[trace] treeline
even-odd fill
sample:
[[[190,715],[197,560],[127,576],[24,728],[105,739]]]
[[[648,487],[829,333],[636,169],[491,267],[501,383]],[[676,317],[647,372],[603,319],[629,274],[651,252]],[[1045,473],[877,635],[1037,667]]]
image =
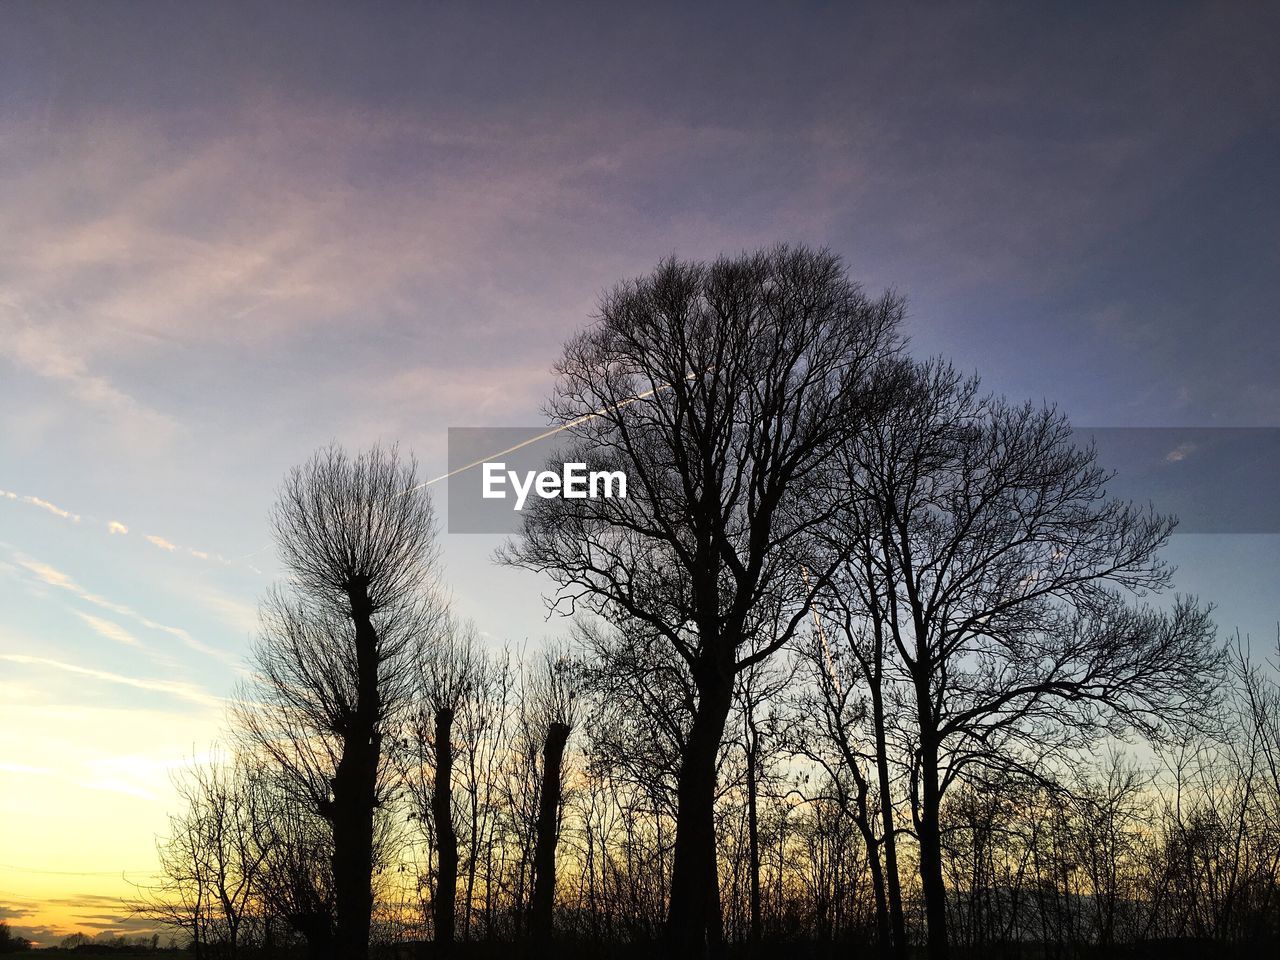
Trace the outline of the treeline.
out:
[[[1158,556],[1176,521],[1106,495],[1109,477],[1056,409],[994,398],[943,361],[909,358],[898,333],[904,305],[894,294],[871,299],[828,252],[784,247],[705,265],[672,260],[603,297],[598,321],[567,344],[549,408],[567,436],[565,459],[628,472],[626,499],[539,499],[497,560],[550,578],[553,604],[574,616],[572,642],[535,652],[500,650],[454,618],[442,597],[432,505],[411,461],[382,448],[354,457],[330,447],[286,478],[272,519],[279,553],[291,576],[265,599],[251,682],[238,695],[227,757],[189,774],[161,854],[165,879],[138,908],[182,929],[199,955],[365,956],[371,951],[479,952],[508,943],[534,956],[581,951],[686,957],[799,949],[830,957],[859,946],[884,957],[975,955],[1065,957],[1212,945],[1255,951],[1277,943],[1280,800],[1280,698],[1271,669],[1217,640],[1207,606],[1167,594],[1172,574]]]

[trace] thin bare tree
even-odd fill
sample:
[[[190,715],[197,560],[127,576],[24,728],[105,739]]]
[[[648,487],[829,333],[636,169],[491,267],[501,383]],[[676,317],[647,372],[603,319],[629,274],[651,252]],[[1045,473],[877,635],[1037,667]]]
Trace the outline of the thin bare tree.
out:
[[[541,769],[533,867],[534,871],[529,930],[531,943],[545,950],[552,940],[556,882],[556,850],[559,839],[563,796],[564,762],[566,748],[577,719],[580,683],[578,667],[561,644],[551,644],[546,647],[527,688],[537,728],[545,731],[541,753]]]
[[[455,787],[456,722],[476,714],[476,701],[486,695],[487,659],[479,645],[474,623],[457,624],[450,618],[436,642],[420,650],[417,665],[421,698],[409,718],[401,758],[403,762],[402,776],[413,808],[412,815],[423,824],[433,849],[431,910],[434,930],[433,939],[442,954],[455,941],[460,855],[453,796]]]

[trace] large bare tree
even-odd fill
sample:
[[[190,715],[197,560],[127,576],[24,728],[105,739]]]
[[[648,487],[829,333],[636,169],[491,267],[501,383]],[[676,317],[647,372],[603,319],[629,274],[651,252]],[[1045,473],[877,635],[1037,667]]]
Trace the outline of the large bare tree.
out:
[[[620,285],[602,299],[598,322],[567,343],[550,412],[556,422],[573,425],[572,459],[627,472],[627,498],[541,500],[527,511],[523,538],[503,552],[506,562],[549,574],[558,586],[557,603],[585,605],[613,622],[639,622],[669,644],[690,671],[696,695],[678,774],[677,824],[666,940],[671,955],[702,956],[721,936],[713,807],[716,788],[716,764],[738,672],[781,648],[803,622],[814,592],[826,583],[826,569],[815,569],[808,583],[799,574],[810,558],[811,539],[833,509],[828,476],[837,448],[869,413],[872,374],[895,349],[903,303],[891,294],[873,300],[848,276],[839,258],[825,251],[782,247],[705,264],[667,259],[650,275]]]
[[[420,647],[431,642],[441,615],[432,590],[436,561],[436,528],[431,500],[418,482],[415,464],[392,449],[375,448],[354,457],[331,445],[287,475],[272,516],[277,550],[292,579],[270,593],[262,608],[262,635],[255,649],[256,680],[240,701],[238,712],[243,727],[260,750],[278,766],[297,795],[329,823],[332,833],[332,879],[336,905],[334,948],[342,960],[367,956],[373,896],[371,881],[375,855],[375,817],[388,792],[386,737],[399,727],[415,697],[415,664]]]

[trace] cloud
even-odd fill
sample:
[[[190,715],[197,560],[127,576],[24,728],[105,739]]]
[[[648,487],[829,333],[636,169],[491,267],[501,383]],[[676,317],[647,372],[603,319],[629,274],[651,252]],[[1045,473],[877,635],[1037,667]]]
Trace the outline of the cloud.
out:
[[[57,516],[77,522],[81,519],[80,515],[72,513],[48,501],[32,496],[22,498],[26,501]]]
[[[169,553],[182,552],[190,556],[203,561],[219,563],[225,565],[230,565],[230,561],[227,560],[220,554],[191,547],[183,547],[165,538],[154,535],[145,535],[144,539],[156,547]]]
[[[165,633],[178,639],[189,648],[233,666],[238,666],[236,659],[226,652],[209,646],[197,640],[185,629],[169,626],[153,620],[129,607],[88,591],[67,574],[49,565],[16,552],[14,557],[17,564],[40,581],[50,586],[67,591],[81,600],[118,615],[130,618],[150,629]]]
[[[18,564],[45,584],[77,593],[83,593],[70,576],[49,565],[30,558],[18,555],[16,559]]]
[[[86,764],[92,775],[90,779],[79,781],[77,785],[90,789],[101,790],[151,800],[157,797],[157,790],[169,784],[172,771],[190,764],[205,762],[210,755],[206,754],[190,758],[182,757],[159,757],[137,753],[89,759]]]
[[[0,654],[0,660],[23,665],[44,667],[104,682],[172,696],[205,706],[216,707],[224,705],[223,699],[191,684],[180,682],[138,678],[63,662],[49,658],[18,654]]]
[[[0,495],[7,499],[14,500],[29,504],[57,516],[78,523],[82,517],[51,502],[32,495],[21,495],[5,490],[0,490]]]
[[[244,634],[251,634],[257,631],[259,627],[258,608],[253,604],[247,603],[237,597],[229,596],[207,585],[202,585],[194,594],[201,604],[213,612],[225,623]]]
[[[145,406],[117,387],[105,377],[91,371],[87,361],[78,351],[84,347],[72,347],[70,341],[76,338],[76,331],[47,322],[48,318],[34,315],[32,309],[21,309],[0,314],[0,356],[41,377],[65,384],[71,397],[83,406],[110,413],[144,435],[157,438],[168,438],[176,428],[176,422],[169,416]]]
[[[52,772],[50,768],[40,767],[30,765],[0,761],[0,772],[28,775],[38,775],[47,774]],[[1,918],[4,913],[0,913]]]
[[[156,794],[123,778],[106,776],[90,780],[78,781],[76,785],[87,789],[100,790],[139,798],[145,800],[152,800],[156,799]]]
[[[81,521],[82,515],[74,513],[44,499],[30,495],[20,495],[0,488],[0,497],[30,504],[58,516],[76,523]],[[167,539],[157,535],[145,535],[144,539],[153,545],[168,552],[176,552],[180,550],[197,559],[225,564],[231,563],[219,554],[190,547],[181,547]],[[110,520],[106,524],[109,535],[124,535],[129,533],[129,526],[117,520]]]
[[[134,637],[121,627],[109,621],[98,618],[76,610],[76,615],[96,632],[107,639],[129,646],[141,648],[142,644]]]

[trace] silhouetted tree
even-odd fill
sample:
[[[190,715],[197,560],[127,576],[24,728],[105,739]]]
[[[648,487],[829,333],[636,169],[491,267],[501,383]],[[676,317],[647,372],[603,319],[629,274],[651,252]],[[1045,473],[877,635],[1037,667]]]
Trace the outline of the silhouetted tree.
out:
[[[549,574],[559,587],[559,601],[585,604],[608,619],[640,621],[673,647],[690,671],[697,697],[678,775],[678,808],[666,947],[674,955],[699,956],[721,939],[714,815],[717,761],[739,669],[770,656],[791,638],[828,571],[820,568],[809,585],[799,578],[812,535],[831,510],[825,477],[837,447],[868,413],[867,377],[894,347],[903,303],[891,295],[872,301],[847,275],[838,257],[823,251],[781,247],[708,265],[668,260],[651,275],[621,285],[602,299],[598,323],[569,342],[557,369],[560,378],[550,409],[556,422],[574,425],[573,459],[627,471],[626,498],[542,500],[526,511],[525,537],[502,554],[507,562]]]
[[[159,884],[142,890],[135,912],[187,931],[197,956],[211,943],[217,943],[226,957],[237,957],[246,929],[258,917],[263,877],[272,842],[262,829],[270,817],[269,787],[263,770],[249,758],[214,758],[208,764],[186,767],[175,780],[176,793],[185,808],[170,817],[168,836],[158,844],[161,878]]]
[[[904,945],[891,931],[892,926],[886,878],[892,858],[881,859],[888,835],[879,831],[876,788],[870,771],[875,741],[869,734],[867,699],[859,662],[849,649],[831,649],[822,628],[800,645],[804,683],[797,695],[796,719],[789,742],[794,753],[816,765],[823,775],[818,782],[819,793],[809,798],[831,804],[856,827],[865,849],[874,901],[878,945],[883,956]]]
[[[477,643],[474,625],[448,623],[436,643],[421,650],[418,664],[421,699],[410,720],[405,755],[408,765],[402,776],[415,808],[415,815],[428,829],[434,852],[434,878],[431,906],[434,929],[433,939],[442,953],[455,941],[459,866],[459,847],[453,804],[455,744],[455,722],[484,691],[487,662]]]
[[[333,837],[329,823],[312,807],[298,802],[294,786],[287,776],[275,776],[266,795],[266,812],[258,826],[266,854],[260,885],[262,905],[266,921],[265,938],[276,939],[272,920],[278,917],[304,939],[309,960],[324,960],[332,955],[336,908],[332,870]]]
[[[1014,405],[978,394],[976,381],[963,379],[944,363],[920,365],[894,408],[853,438],[848,503],[863,546],[869,549],[859,603],[887,628],[912,695],[917,775],[911,785],[930,951],[934,959],[947,956],[946,905],[939,820],[943,794],[960,777],[978,778],[1019,766],[1027,756],[1086,747],[1101,736],[1136,729],[1150,736],[1202,716],[1221,671],[1208,613],[1183,599],[1165,613],[1134,604],[1133,597],[1168,586],[1170,572],[1157,556],[1175,521],[1106,497],[1108,474],[1096,465],[1093,451],[1073,446],[1067,419],[1054,409]]]
[[[530,913],[530,939],[536,945],[545,950],[552,939],[556,881],[556,848],[559,841],[564,755],[576,718],[579,681],[575,666],[564,649],[552,644],[546,651],[538,671],[532,679],[529,692],[533,700],[533,712],[539,727],[545,731],[542,749],[542,762],[535,841],[533,886]]]
[[[0,921],[0,953],[14,953],[26,951],[32,949],[32,942],[28,939],[14,934],[7,922]]]
[[[738,740],[743,754],[743,786],[745,794],[747,841],[748,939],[753,948],[758,947],[763,937],[763,918],[761,880],[762,859],[760,820],[761,794],[769,778],[769,764],[771,752],[778,744],[780,694],[793,679],[794,669],[771,669],[776,661],[759,661],[739,672],[735,698],[741,720],[741,728]]]
[[[278,554],[293,577],[287,589],[274,589],[262,608],[263,633],[254,653],[259,677],[239,703],[241,724],[260,750],[286,772],[296,794],[326,819],[332,829],[332,874],[336,907],[335,948],[342,960],[367,956],[372,902],[376,813],[386,798],[384,737],[399,728],[414,698],[414,661],[418,648],[432,641],[441,612],[430,596],[436,556],[434,510],[411,461],[378,447],[355,457],[332,445],[289,474],[282,487],[272,518]]]

